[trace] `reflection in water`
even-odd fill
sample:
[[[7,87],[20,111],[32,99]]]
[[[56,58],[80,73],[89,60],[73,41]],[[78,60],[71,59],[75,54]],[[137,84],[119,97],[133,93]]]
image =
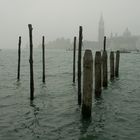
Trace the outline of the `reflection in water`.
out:
[[[80,120],[81,124],[80,130],[81,134],[80,138],[79,138],[80,140],[83,139],[98,138],[99,134],[101,135],[101,132],[102,134],[104,128],[105,120],[104,115],[105,117],[105,110],[106,112],[104,102],[102,98],[95,98],[94,103],[95,101],[95,103],[92,108],[92,117],[88,119],[82,119]]]
[[[41,89],[46,89],[47,88],[46,83],[42,83],[40,86],[43,88]]]
[[[104,126],[105,118],[104,118],[106,110],[103,98],[101,97],[99,98],[95,98],[95,104],[93,110],[94,108],[94,115],[96,115],[92,117],[94,117],[94,122],[92,123],[95,123],[94,127],[96,128],[94,128],[97,134],[103,131]]]
[[[47,86],[46,83],[43,83],[39,86],[41,86],[41,90],[39,91],[40,93],[41,98],[42,96],[41,101],[44,109],[46,106],[46,100],[44,100],[44,97],[48,94],[47,90]]]
[[[39,107],[36,107],[36,106],[33,101],[30,101],[30,106],[33,107],[34,121],[35,128],[37,126],[39,126],[39,121],[37,117],[39,111]]]
[[[95,103],[99,104],[97,103],[101,104],[103,100],[102,95],[100,96],[96,96],[95,94]]]
[[[13,84],[17,86],[16,87],[17,89],[21,87],[21,83],[20,80],[18,80]]]
[[[82,125],[80,128],[80,131],[82,135],[86,133],[92,121],[92,119],[91,118],[87,119],[80,118],[82,119],[80,120]]]
[[[72,86],[74,91],[76,92],[76,83],[73,83]]]
[[[39,107],[37,107],[34,103],[34,101],[30,101],[30,105],[33,109],[33,113],[34,117],[32,117],[32,121],[30,129],[32,134],[37,137],[39,138],[38,129],[39,125],[40,126],[38,117],[37,116],[39,111]]]
[[[73,83],[72,86],[75,87],[76,87],[76,83]]]

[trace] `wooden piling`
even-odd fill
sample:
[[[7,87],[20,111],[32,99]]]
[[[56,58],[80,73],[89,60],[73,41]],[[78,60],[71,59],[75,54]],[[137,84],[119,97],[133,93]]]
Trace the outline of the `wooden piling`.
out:
[[[108,58],[106,48],[106,36],[104,36],[104,47],[102,57],[102,71],[103,81],[102,79],[103,83],[102,85],[104,85],[102,86],[106,88],[108,85],[108,72],[107,59]]]
[[[116,57],[115,70],[115,76],[118,77],[119,77],[119,68],[120,56],[120,51],[117,51],[116,53]]]
[[[114,52],[112,50],[110,53],[110,79],[111,81],[114,80]]]
[[[93,60],[92,51],[90,50],[86,50],[84,55],[83,64],[83,93],[82,108],[82,115],[84,118],[91,117],[92,101],[93,84]]]
[[[105,52],[106,48],[106,36],[104,36],[104,49],[103,49]]]
[[[74,37],[74,41],[73,52],[73,83],[75,83],[75,67],[76,55],[76,37]]]
[[[20,66],[21,54],[21,36],[19,36],[18,49],[18,69],[17,76],[17,80],[20,80]]]
[[[42,59],[43,69],[42,78],[42,82],[45,83],[45,37],[43,35],[42,40]]]
[[[101,77],[101,52],[99,51],[97,51],[95,55],[95,95],[96,97],[100,97],[102,89],[101,88],[101,80],[102,82]]]
[[[30,66],[30,100],[33,100],[34,98],[34,81],[33,68],[33,46],[32,35],[32,31],[33,29],[31,24],[28,24],[29,32],[30,48],[30,56],[29,60]]]
[[[107,50],[103,51],[102,58],[102,68],[103,82],[103,87],[105,87],[105,89],[108,85],[108,69],[107,60],[108,56],[107,55],[107,51],[105,51]]]
[[[78,56],[78,105],[81,105],[81,62],[82,48],[82,37],[83,39],[82,30],[82,26],[80,26],[79,29],[79,43]]]

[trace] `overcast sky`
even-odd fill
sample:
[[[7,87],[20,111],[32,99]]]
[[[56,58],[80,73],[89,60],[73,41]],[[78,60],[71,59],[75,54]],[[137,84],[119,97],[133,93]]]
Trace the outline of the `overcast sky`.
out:
[[[105,31],[108,36],[112,30],[113,33],[123,34],[122,33],[127,26],[133,34],[140,34],[140,0],[0,0],[0,48],[16,48],[17,44],[18,36],[21,34],[24,46],[28,41],[28,23],[31,23],[33,25],[34,43],[35,44],[39,43],[42,35],[46,35],[46,40],[49,41],[57,38],[58,37],[63,37],[72,39],[74,35],[78,35],[78,31],[79,25],[82,25],[84,30],[84,39],[89,40],[97,40],[98,30],[98,24],[101,13],[103,13],[105,24]]]

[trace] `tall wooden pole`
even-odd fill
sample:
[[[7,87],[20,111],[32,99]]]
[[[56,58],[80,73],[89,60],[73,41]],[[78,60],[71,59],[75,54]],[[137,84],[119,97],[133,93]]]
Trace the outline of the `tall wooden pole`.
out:
[[[29,32],[30,48],[30,56],[29,60],[30,66],[30,100],[33,100],[34,98],[34,81],[33,68],[33,46],[32,35],[32,31],[33,29],[31,24],[28,24]]]
[[[103,49],[105,52],[106,48],[106,36],[104,36],[104,49]]]
[[[110,53],[110,79],[111,81],[114,80],[114,52],[112,50]]]
[[[76,37],[74,37],[74,41],[73,52],[73,83],[75,83],[75,67],[76,55]]]
[[[83,100],[82,105],[82,115],[84,118],[88,118],[91,117],[92,101],[93,84],[93,60],[92,51],[90,50],[86,50],[84,55],[83,64],[83,98],[82,102]]]
[[[20,80],[20,66],[21,54],[21,36],[19,36],[18,51],[18,68],[17,79]]]
[[[108,71],[107,58],[108,58],[106,48],[106,35],[104,38],[104,48],[102,56],[102,71],[103,75],[102,73],[103,77],[103,87],[107,87],[108,85]]]
[[[78,56],[78,105],[81,105],[81,62],[82,48],[82,37],[83,39],[82,30],[82,26],[80,26],[79,29],[79,43]]]
[[[45,83],[45,37],[43,35],[42,40],[42,59],[43,69],[42,78],[42,82]]]
[[[101,74],[101,52],[99,51],[97,51],[95,55],[95,95],[96,97],[100,97],[102,89],[101,86],[101,82],[102,81],[101,77],[102,79]]]
[[[119,68],[120,56],[120,51],[117,51],[116,54],[116,58],[115,71],[115,76],[118,77],[119,77]]]

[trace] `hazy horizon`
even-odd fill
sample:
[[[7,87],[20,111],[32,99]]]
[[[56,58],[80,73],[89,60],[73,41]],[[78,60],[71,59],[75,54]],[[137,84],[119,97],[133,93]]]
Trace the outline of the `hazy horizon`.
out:
[[[73,36],[78,35],[78,30],[80,25],[83,26],[83,30],[84,40],[97,40],[98,32],[98,24],[101,13],[103,13],[105,24],[105,32],[108,37],[111,32],[121,35],[127,27],[128,27],[132,34],[136,35],[140,34],[140,18],[139,14],[140,10],[139,11],[140,0],[108,0],[104,1],[98,0],[58,0],[60,1],[52,0],[23,0],[25,1],[17,0],[10,1],[8,0],[0,0],[1,3],[0,8],[1,25],[0,28],[1,33],[0,36],[0,48],[17,48],[18,36],[22,36],[22,44],[24,48],[28,41],[28,25],[29,23],[33,25],[33,33],[34,45],[38,45],[41,41],[42,35],[46,36],[46,42],[53,40],[57,38],[62,37],[73,39]]]

